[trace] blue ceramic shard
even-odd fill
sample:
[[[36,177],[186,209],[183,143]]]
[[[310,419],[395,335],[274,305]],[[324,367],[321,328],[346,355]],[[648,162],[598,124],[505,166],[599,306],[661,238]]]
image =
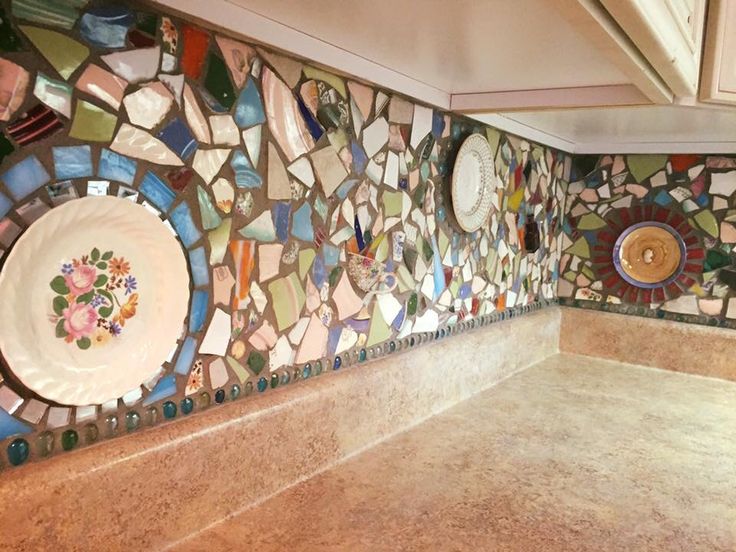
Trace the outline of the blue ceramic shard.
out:
[[[144,399],[143,406],[147,406],[172,395],[176,392],[176,376],[172,373],[161,378],[157,383],[149,395]]]
[[[51,177],[35,155],[32,155],[17,163],[0,176],[0,180],[4,182],[14,200],[20,200],[50,181]]]
[[[234,172],[236,185],[241,188],[258,188],[261,186],[262,182],[261,176],[255,171],[247,157],[242,151],[236,150],[233,154],[230,164]]]
[[[402,326],[406,316],[406,306],[402,306],[399,312],[396,316],[392,323],[391,323],[394,330],[399,331]]]
[[[175,365],[174,372],[183,375],[188,375],[194,359],[197,342],[193,337],[187,337],[182,345]]]
[[[432,128],[432,134],[436,141],[440,139],[445,127],[444,116],[439,111],[433,111]]]
[[[186,247],[188,248],[198,241],[201,237],[201,233],[194,224],[188,204],[182,201],[170,214],[170,219],[173,226],[179,237]]]
[[[292,219],[292,235],[298,239],[308,242],[312,242],[314,239],[314,232],[311,220],[312,212],[311,206],[307,203],[306,203],[294,212]]]
[[[466,299],[470,297],[471,296],[472,288],[470,283],[464,283],[460,288],[458,292],[458,297],[461,299]]]
[[[352,189],[360,181],[355,179],[347,180],[340,185],[336,192],[336,194],[340,200],[344,200]]]
[[[189,258],[190,270],[192,275],[192,279],[195,287],[201,287],[209,284],[209,266],[206,257],[204,247],[199,247],[189,252]]]
[[[314,117],[305,104],[301,97],[297,97],[298,107],[303,119],[305,122],[310,133],[316,143],[321,138],[324,132],[319,122]]]
[[[672,198],[668,192],[664,190],[661,190],[654,199],[654,202],[662,206],[667,206],[673,201]]]
[[[30,433],[32,431],[31,427],[20,421],[15,418],[5,410],[0,408],[0,440],[2,440],[13,435]]]
[[[322,250],[324,258],[325,266],[330,267],[337,265],[339,258],[339,249],[332,245],[325,243],[322,246]]]
[[[317,288],[321,288],[325,282],[327,277],[326,272],[324,260],[321,255],[317,255],[314,260],[312,266],[312,274],[313,282]]]
[[[240,128],[248,128],[265,122],[266,118],[263,107],[263,103],[259,92],[252,79],[248,79],[246,86],[241,92],[237,100],[235,108],[234,117],[236,125]]]
[[[436,301],[444,290],[445,288],[445,277],[436,237],[433,234],[432,239],[433,261],[434,271],[433,275],[434,283],[433,300]]]
[[[197,148],[198,144],[188,127],[180,118],[175,118],[160,131],[157,136],[164,143],[182,159],[185,160],[191,156]]]
[[[129,28],[135,23],[135,17],[132,11],[120,6],[105,6],[91,9],[81,17],[79,31],[85,41],[92,45],[104,48],[122,48],[126,46],[126,38]]]
[[[358,250],[361,251],[365,248],[365,243],[361,226],[357,215],[355,215],[354,220],[354,229]]]
[[[102,149],[98,170],[98,176],[102,178],[127,184],[132,185],[135,178],[137,167],[137,161],[114,152],[108,149]]]
[[[175,198],[175,193],[160,179],[152,172],[148,170],[143,179],[140,188],[141,193],[162,211],[167,212],[171,207]]]
[[[363,174],[367,166],[368,162],[368,158],[365,152],[360,144],[353,139],[351,142],[351,151],[353,159],[353,166],[356,174]]]
[[[5,216],[10,210],[13,204],[13,202],[4,194],[0,193],[0,218]]]
[[[336,326],[331,328],[330,329],[328,334],[327,353],[328,356],[332,356],[334,355],[338,345],[340,336],[343,330],[342,326]]]
[[[285,202],[277,202],[272,208],[272,217],[277,237],[280,242],[285,243],[288,238],[288,230],[290,210],[290,204]]]
[[[52,148],[55,168],[56,180],[65,180],[93,176],[93,170],[91,156],[91,149],[88,144],[83,146],[73,146],[65,147],[57,146]]]
[[[201,186],[197,186],[197,194],[203,228],[206,230],[212,230],[220,226],[222,220],[215,209],[206,190]]]
[[[192,295],[189,323],[189,332],[196,333],[202,329],[206,316],[209,298],[209,295],[207,291],[199,290],[195,290]]]

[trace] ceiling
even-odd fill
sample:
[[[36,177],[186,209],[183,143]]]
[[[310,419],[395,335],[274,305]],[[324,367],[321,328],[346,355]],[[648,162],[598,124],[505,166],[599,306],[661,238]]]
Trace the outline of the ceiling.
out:
[[[294,0],[228,0],[249,10],[449,93],[500,91],[628,83],[626,77],[596,50],[587,46],[585,40],[557,11],[549,0],[360,0],[300,0],[296,10]]]
[[[447,110],[455,94],[490,93],[550,91],[565,95],[564,88],[586,86],[596,94],[596,86],[626,86],[632,83],[616,66],[558,12],[551,0],[299,0],[156,0],[161,4],[250,38],[410,96]],[[667,106],[650,106],[536,111],[479,113],[472,116],[502,129],[574,153],[651,152],[736,153],[736,110],[727,108]]]

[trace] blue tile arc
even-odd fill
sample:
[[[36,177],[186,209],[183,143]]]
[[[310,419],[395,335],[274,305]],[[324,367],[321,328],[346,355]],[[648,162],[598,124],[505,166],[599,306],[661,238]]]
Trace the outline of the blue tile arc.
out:
[[[91,155],[91,149],[89,145],[84,145],[80,146],[70,146],[66,147],[58,146],[52,148],[55,170],[55,175],[57,180],[65,180],[93,176],[93,171]]]
[[[195,244],[201,237],[201,233],[197,228],[192,218],[190,209],[187,203],[181,202],[170,214],[170,220],[182,243],[188,248]]]
[[[175,198],[175,193],[160,178],[150,171],[148,171],[143,178],[140,188],[141,193],[163,212],[168,212]]]
[[[103,147],[100,157],[98,171],[98,176],[110,180],[132,185],[134,181],[137,169],[137,161]]]
[[[0,180],[4,182],[12,197],[16,200],[22,199],[50,181],[51,177],[39,160],[35,155],[32,155],[17,163],[0,176]]]

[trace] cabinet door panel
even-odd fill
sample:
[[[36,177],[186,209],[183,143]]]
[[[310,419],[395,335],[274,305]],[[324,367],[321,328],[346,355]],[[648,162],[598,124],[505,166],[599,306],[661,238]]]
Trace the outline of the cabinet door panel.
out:
[[[700,96],[700,100],[716,103],[736,104],[736,31],[736,0],[711,0],[709,5],[708,20],[703,61],[703,75]]]

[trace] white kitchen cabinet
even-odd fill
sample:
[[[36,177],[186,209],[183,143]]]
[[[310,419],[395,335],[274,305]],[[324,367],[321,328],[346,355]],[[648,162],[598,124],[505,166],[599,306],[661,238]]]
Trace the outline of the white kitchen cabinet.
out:
[[[706,0],[600,0],[604,7],[667,84],[675,95],[683,97],[696,96],[698,89]]]
[[[736,1],[730,0],[711,0],[709,4],[708,17],[703,60],[703,68],[700,95],[700,99],[707,102],[729,104],[736,104]]]

